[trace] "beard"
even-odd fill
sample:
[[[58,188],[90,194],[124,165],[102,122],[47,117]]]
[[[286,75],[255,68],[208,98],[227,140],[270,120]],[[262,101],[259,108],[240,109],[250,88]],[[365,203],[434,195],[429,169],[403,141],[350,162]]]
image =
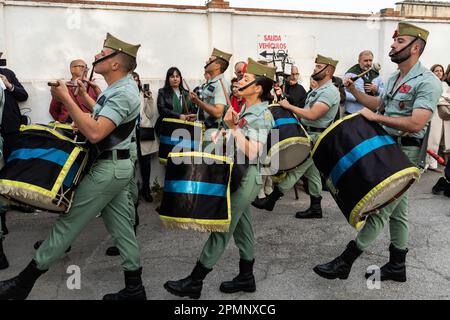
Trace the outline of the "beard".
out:
[[[316,74],[313,74],[311,77],[312,79],[316,81],[320,81],[324,79],[325,77],[325,73],[323,71],[325,70],[322,70],[322,71]]]
[[[397,64],[399,64],[407,60],[411,57],[411,48],[408,49],[410,50],[405,50],[397,52],[396,52],[393,50],[391,50],[389,54],[391,61]]]

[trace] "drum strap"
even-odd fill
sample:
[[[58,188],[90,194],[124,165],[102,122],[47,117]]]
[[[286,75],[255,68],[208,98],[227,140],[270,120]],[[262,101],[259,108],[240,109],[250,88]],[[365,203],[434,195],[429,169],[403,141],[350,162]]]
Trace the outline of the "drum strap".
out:
[[[132,132],[135,126],[137,118],[136,118],[131,121],[122,124],[118,126],[103,140],[96,144],[88,143],[89,148],[90,152],[89,159],[91,165],[99,155],[104,151],[110,149],[126,139]]]

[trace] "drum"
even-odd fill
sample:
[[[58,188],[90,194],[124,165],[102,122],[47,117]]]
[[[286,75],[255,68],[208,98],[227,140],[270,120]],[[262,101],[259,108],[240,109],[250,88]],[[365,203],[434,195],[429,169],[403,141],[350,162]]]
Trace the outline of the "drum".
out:
[[[171,228],[188,229],[204,232],[228,232],[231,216],[230,183],[233,163],[230,158],[199,152],[184,152],[182,153],[170,153],[168,159],[164,185],[164,192],[160,208],[160,218],[164,226]]]
[[[313,149],[312,154],[314,163],[325,179],[330,192],[349,223],[357,229],[361,228],[368,215],[385,206],[399,197],[420,177],[420,170],[411,162],[391,136],[378,124],[367,120],[356,112],[338,121],[331,126],[320,136]]]
[[[170,152],[177,152],[200,151],[202,147],[204,126],[201,122],[193,122],[170,118],[164,118],[161,123],[160,140],[158,156],[161,164],[166,164]]]
[[[0,172],[0,194],[13,201],[31,206],[41,210],[58,213],[63,213],[69,211],[73,198],[75,189],[82,177],[88,158],[88,150],[61,133],[50,125],[36,125],[21,126],[20,138],[5,165]],[[72,132],[73,137],[77,134]]]
[[[295,168],[305,161],[309,157],[312,146],[311,140],[306,131],[292,112],[276,104],[268,106],[276,123],[269,134],[266,146],[267,152],[267,157],[262,161],[264,166],[270,166],[274,174],[281,173]]]

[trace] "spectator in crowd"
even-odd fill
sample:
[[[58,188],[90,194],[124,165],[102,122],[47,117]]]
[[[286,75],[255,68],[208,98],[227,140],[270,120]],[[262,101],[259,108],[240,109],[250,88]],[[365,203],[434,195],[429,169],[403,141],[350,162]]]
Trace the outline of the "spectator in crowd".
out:
[[[73,60],[70,64],[70,68],[71,78],[70,82],[74,86],[68,86],[69,92],[73,99],[77,104],[83,112],[89,113],[92,111],[89,105],[81,95],[78,95],[78,91],[77,80],[86,80],[86,76],[89,69],[85,61],[79,59]],[[62,103],[52,98],[49,109],[49,111],[54,120],[63,123],[71,123],[72,121],[66,108]],[[96,84],[91,82],[89,88],[88,94],[94,101],[98,98],[96,97],[102,92]]]
[[[359,91],[364,92],[372,96],[380,96],[384,90],[384,85],[382,81],[378,71],[372,69],[373,60],[374,54],[369,50],[364,50],[359,54],[358,63],[353,66],[345,73],[344,78],[350,78],[360,74],[368,70],[371,70],[360,78],[355,81],[355,86]],[[360,111],[363,107],[363,105],[357,101],[353,95],[346,89],[345,92],[346,97],[345,106],[345,114],[349,114]]]
[[[241,111],[242,107],[245,103],[245,98],[242,97],[239,93],[238,79],[234,77],[231,81],[231,93],[232,93],[230,98],[231,104],[234,110],[239,113]]]
[[[430,131],[428,141],[428,148],[435,152],[437,154],[439,153],[439,149],[442,138],[444,139],[444,153],[450,153],[450,121],[443,120],[440,116],[437,110],[433,115],[431,123]],[[450,89],[449,85],[445,82],[444,73],[444,67],[438,64],[434,64],[430,69],[438,78],[441,82],[443,91],[442,95],[438,103],[438,109],[443,107],[450,108]],[[438,168],[438,164],[436,160],[432,157],[428,157],[428,169],[436,171]]]

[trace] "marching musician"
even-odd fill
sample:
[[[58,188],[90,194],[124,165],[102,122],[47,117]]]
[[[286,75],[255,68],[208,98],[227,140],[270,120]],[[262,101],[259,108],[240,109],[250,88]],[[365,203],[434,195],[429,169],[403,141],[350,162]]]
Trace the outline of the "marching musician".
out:
[[[217,232],[211,233],[191,274],[186,278],[176,281],[168,281],[163,286],[171,293],[178,296],[186,296],[198,299],[201,294],[203,281],[223,254],[232,236],[240,253],[239,273],[233,280],[220,284],[220,291],[227,293],[232,293],[240,291],[251,292],[256,291],[255,279],[253,274],[254,256],[255,252],[254,243],[254,237],[251,220],[250,209],[250,204],[259,192],[262,182],[257,162],[267,140],[268,133],[274,124],[273,116],[268,109],[268,104],[273,98],[270,92],[272,88],[275,74],[275,68],[262,65],[249,58],[247,70],[243,77],[239,82],[240,91],[246,102],[240,114],[236,113],[233,108],[229,108],[223,119],[230,132],[239,152],[243,152],[250,163],[241,181],[238,189],[231,196],[231,220],[228,232],[223,233]]]
[[[440,82],[431,71],[426,68],[419,59],[424,50],[429,33],[426,29],[404,22],[400,22],[393,36],[393,41],[389,55],[392,61],[398,65],[398,69],[388,80],[385,91],[380,97],[371,96],[358,90],[351,79],[346,79],[344,83],[349,91],[356,99],[360,103],[365,106],[359,113],[369,120],[380,123],[401,147],[404,152],[413,163],[418,163],[419,155],[427,127],[441,95],[442,89]],[[316,266],[313,270],[320,276],[329,279],[347,279],[353,263],[375,240],[381,232],[386,224],[389,224],[391,243],[389,247],[390,255],[388,263],[381,267],[380,276],[380,281],[389,280],[401,282],[406,282],[406,269],[405,262],[408,249],[408,192],[405,192],[402,196],[376,213],[369,215],[363,227],[355,239],[350,242],[342,254],[328,263]],[[384,109],[384,115],[374,112],[380,108]],[[366,273],[366,278],[371,277],[374,273]]]
[[[78,60],[73,60],[70,64],[71,79],[70,82],[73,86],[69,86],[69,92],[72,96],[74,100],[82,111],[88,113],[92,113],[92,108],[85,100],[81,94],[77,94],[78,88],[77,80],[85,80],[86,74],[89,69],[85,61],[81,59],[76,59]],[[49,112],[55,121],[62,123],[71,123],[72,121],[66,108],[62,103],[53,98],[52,98],[49,109]],[[93,82],[90,82],[90,86],[88,94],[91,98],[95,101],[101,92],[100,88]]]
[[[200,99],[196,93],[190,92],[190,100],[199,107],[203,113],[199,118],[204,121],[206,129],[214,128],[218,128],[221,120],[225,111],[225,107],[227,104],[226,95],[230,93],[225,92],[220,82],[224,82],[224,88],[231,88],[224,78],[224,72],[228,69],[230,58],[233,55],[214,48],[210,57],[204,67],[206,73],[208,73],[210,78],[202,92],[203,100]],[[210,140],[207,135],[204,139]]]
[[[49,235],[36,252],[34,257],[27,267],[14,278],[0,282],[0,299],[19,300],[28,296],[36,281],[65,251],[87,225],[100,211],[106,227],[120,252],[125,279],[125,288],[117,293],[104,295],[103,300],[146,300],[146,294],[141,278],[142,271],[137,240],[133,228],[135,218],[133,205],[129,198],[129,185],[133,172],[133,165],[130,159],[130,145],[137,118],[139,114],[140,98],[138,88],[130,73],[135,69],[137,52],[141,45],[131,45],[107,34],[102,51],[96,55],[94,64],[95,72],[103,76],[108,85],[107,89],[100,95],[94,108],[93,117],[83,112],[72,99],[64,82],[59,80],[59,86],[54,86],[51,91],[54,98],[63,103],[79,130],[92,144],[91,151],[99,150],[99,154],[78,186],[71,208],[67,213],[59,217]]]
[[[320,135],[333,121],[339,109],[340,97],[338,89],[333,85],[332,80],[338,61],[332,59],[318,54],[315,61],[316,65],[312,77],[317,83],[317,87],[308,94],[304,108],[297,107],[289,103],[287,99],[281,100],[279,103],[282,107],[292,111],[298,117],[313,141],[315,142]],[[284,179],[274,186],[274,191],[265,198],[254,202],[253,205],[258,208],[272,211],[276,203],[287,191],[293,187],[303,175],[308,179],[308,188],[311,202],[310,207],[306,210],[295,213],[295,217],[300,219],[317,218],[322,218],[321,200],[322,184],[320,174],[311,157],[307,161],[289,172]],[[281,95],[281,89],[277,88],[277,95]]]

